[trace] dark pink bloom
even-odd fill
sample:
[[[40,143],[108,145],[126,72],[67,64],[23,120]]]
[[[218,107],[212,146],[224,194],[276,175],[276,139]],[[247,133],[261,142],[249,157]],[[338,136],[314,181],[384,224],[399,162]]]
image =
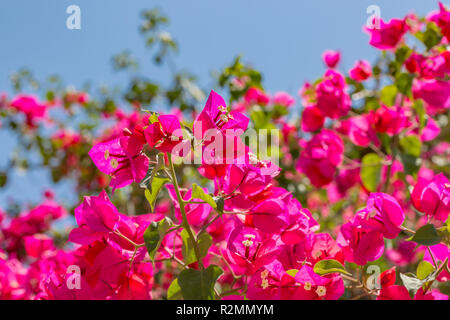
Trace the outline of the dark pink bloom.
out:
[[[439,2],[439,6],[440,10],[438,14],[434,15],[430,20],[435,21],[441,30],[442,34],[447,38],[447,41],[450,41],[450,13],[441,2]]]
[[[414,242],[408,241],[400,241],[396,249],[390,249],[386,250],[386,257],[393,263],[398,266],[404,266],[412,262],[416,256],[416,253],[414,249],[415,249],[416,245]]]
[[[346,261],[353,262],[359,265],[365,265],[367,262],[376,260],[382,256],[384,249],[384,243],[383,234],[370,228],[365,227],[365,219],[359,215],[357,215],[349,222],[341,226],[339,234],[336,241],[343,251]]]
[[[324,115],[330,118],[335,119],[346,115],[351,107],[351,101],[347,91],[347,86],[344,77],[339,72],[330,69],[326,71],[322,80],[316,87],[317,103],[316,105]]]
[[[353,68],[349,71],[349,76],[354,80],[359,82],[367,79],[372,75],[372,71],[371,66],[369,62],[365,60],[360,60],[355,63],[355,64]]]
[[[271,262],[276,257],[278,250],[276,246],[276,242],[269,237],[263,238],[257,230],[238,224],[230,234],[227,243],[227,248],[222,252],[224,256],[233,268],[234,272],[237,274],[242,274],[251,275],[259,268]]]
[[[39,102],[37,98],[33,96],[29,95],[17,95],[10,103],[11,107],[25,114],[27,123],[30,127],[34,127],[35,123],[35,119],[40,119],[45,118],[46,114],[47,106],[43,103]]]
[[[368,147],[370,143],[374,143],[377,147],[380,143],[372,126],[371,119],[370,115],[361,115],[359,116],[355,116],[341,121],[340,128],[336,129],[343,134],[347,134],[351,142],[358,146]]]
[[[203,163],[211,164],[219,160],[223,163],[227,160],[231,161],[246,152],[246,147],[243,143],[240,137],[248,127],[249,119],[239,112],[233,111],[229,111],[223,98],[215,92],[211,91],[205,106],[194,122],[193,129],[193,133],[196,139],[202,142],[202,147]]]
[[[339,62],[341,57],[340,52],[331,50],[327,50],[322,54],[322,58],[324,62],[328,68],[335,68]]]
[[[313,185],[317,187],[321,187],[328,184],[333,180],[337,167],[341,164],[343,156],[344,147],[342,139],[337,134],[332,131],[324,128],[320,133],[314,136],[306,145],[304,149],[301,153],[297,165],[297,169],[307,175]]]
[[[337,300],[344,294],[344,284],[342,279],[339,275],[335,274],[324,276],[317,275],[310,266],[304,264],[295,276],[295,282],[299,284],[299,288],[295,295],[295,298],[301,300]]]
[[[247,91],[244,97],[244,99],[248,105],[258,104],[263,106],[267,105],[270,101],[270,97],[265,92],[260,89],[255,87],[250,87]]]
[[[272,103],[274,104],[283,106],[287,108],[291,106],[295,103],[295,99],[286,92],[278,92],[273,96]]]
[[[342,279],[339,275],[320,276],[314,273],[312,268],[306,265],[302,266],[296,273],[294,277],[285,273],[284,269],[277,260],[275,261],[253,275],[248,285],[247,297],[252,300],[276,300],[280,299],[285,300],[337,300],[344,292],[344,285]]]
[[[425,126],[422,130],[422,132],[420,136],[421,141],[425,142],[427,141],[431,141],[437,137],[440,133],[441,130],[439,126],[433,118],[429,117]]]
[[[197,226],[201,225],[205,222],[209,215],[211,211],[211,206],[207,204],[186,204],[185,209],[188,222],[192,225]],[[174,187],[171,183],[170,185],[167,185],[167,189],[174,205],[175,209],[175,214],[177,218],[181,223],[182,217],[178,201]],[[192,195],[192,189],[188,190],[181,190],[181,197],[186,201],[191,199]],[[202,189],[208,194],[208,189],[204,188]],[[201,201],[203,200],[197,199],[192,199],[192,201]]]
[[[78,206],[75,210],[75,216],[78,226],[79,227],[72,230],[69,235],[69,241],[81,244],[90,244],[95,241],[105,237],[116,229],[119,218],[119,214],[116,208],[110,201],[105,191],[102,191],[99,196],[92,196],[84,197],[83,203]]]
[[[375,111],[371,113],[370,117],[370,121],[373,125],[376,131],[380,133],[386,133],[391,136],[395,135],[399,133],[404,129],[408,127],[409,125],[407,114],[405,108],[398,106],[388,107],[383,105]]]
[[[416,78],[413,82],[412,91],[415,99],[423,99],[426,103],[428,112],[433,114],[440,110],[450,108],[450,81],[439,80],[433,79],[425,79],[421,80]]]
[[[47,251],[52,250],[54,249],[53,240],[52,238],[44,234],[35,234],[33,235],[24,237],[25,250],[26,250],[28,256],[35,258],[41,257],[42,254]]]
[[[130,184],[133,182],[139,183],[145,176],[148,170],[149,164],[149,160],[147,156],[141,152],[143,147],[143,145],[136,139],[131,136],[122,136],[122,137],[94,145],[89,152],[91,158],[99,170],[104,173],[112,176],[110,184],[113,189],[121,188]]]
[[[154,148],[162,152],[167,152],[171,153],[175,147],[179,144],[183,142],[183,134],[179,120],[175,115],[160,115],[157,122],[150,124],[144,131],[144,135],[147,143],[149,147]]]
[[[420,178],[419,179],[411,195],[412,202],[416,209],[437,220],[442,221],[446,221],[450,211],[450,181],[441,173],[432,178],[434,179],[430,182]]]
[[[365,27],[364,30],[370,35],[370,39],[369,43],[376,48],[383,50],[389,50],[394,49],[402,39],[403,35],[405,34],[408,29],[408,27],[404,20],[393,19],[386,23],[380,18],[379,25],[379,29],[375,26],[372,28]],[[374,21],[376,25],[379,21]]]
[[[397,237],[401,230],[400,228],[405,218],[405,213],[394,197],[384,193],[371,193],[367,202],[367,207],[361,210],[356,214],[361,216],[365,228],[380,232],[385,237],[389,239],[393,239]]]
[[[320,109],[315,106],[309,106],[311,107],[306,107],[303,109],[301,121],[301,127],[303,131],[308,132],[312,132],[321,129],[323,126],[325,121],[325,117],[322,113]]]
[[[255,227],[261,230],[266,233],[271,234],[279,234],[284,229],[289,226],[289,217],[286,206],[283,202],[278,199],[270,199],[265,201],[264,201],[254,207],[251,211]]]
[[[405,286],[395,285],[390,285],[392,286],[383,287],[380,292],[377,298],[377,300],[411,300],[411,298],[408,291]]]

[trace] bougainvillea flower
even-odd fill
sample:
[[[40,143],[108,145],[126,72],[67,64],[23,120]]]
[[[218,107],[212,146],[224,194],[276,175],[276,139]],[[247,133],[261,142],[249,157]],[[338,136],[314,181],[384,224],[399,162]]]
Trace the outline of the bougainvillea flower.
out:
[[[335,68],[339,62],[341,57],[341,56],[340,52],[332,50],[327,50],[323,52],[322,57],[322,58],[324,62],[328,68]]]
[[[400,241],[396,249],[393,248],[386,250],[386,255],[387,259],[396,265],[401,267],[406,265],[412,262],[416,256],[416,252],[415,250],[416,244],[411,241]]]
[[[297,169],[307,175],[313,185],[317,187],[321,187],[328,184],[332,181],[336,171],[336,168],[342,163],[344,147],[342,139],[334,132],[324,128],[320,133],[314,136],[306,145],[304,149],[301,153],[297,165]]]
[[[383,289],[383,287],[388,287],[394,285],[396,280],[396,268],[395,266],[391,268],[384,271],[380,274],[380,285]]]
[[[113,232],[119,219],[119,214],[115,206],[110,201],[105,191],[103,191],[97,196],[90,196],[84,197],[83,203],[78,206],[75,210],[75,216],[78,226],[79,227],[72,230],[69,235],[69,241],[81,244],[89,244],[96,240],[103,238],[108,235],[108,233]]]
[[[280,105],[285,107],[288,108],[294,104],[295,103],[295,99],[290,95],[286,92],[278,92],[276,93],[275,93],[272,99],[272,103],[276,105]]]
[[[412,202],[416,209],[437,220],[442,221],[446,221],[450,212],[450,181],[441,173],[434,177],[432,181],[429,182],[424,179],[419,178],[418,182],[414,188],[411,196]]]
[[[112,176],[110,184],[113,189],[120,188],[128,185],[133,182],[139,183],[145,176],[148,170],[149,164],[149,160],[147,156],[141,152],[143,146],[134,139],[129,136],[123,136],[123,137],[111,140],[103,143],[99,143],[93,146],[89,153],[90,157],[101,172]]]
[[[384,248],[384,243],[383,234],[377,231],[364,227],[365,223],[364,219],[360,216],[355,216],[351,221],[341,226],[339,234],[336,241],[342,249],[344,253],[345,259],[347,261],[353,262],[359,265],[365,265],[367,262],[377,260],[383,254]]]
[[[202,146],[202,161],[210,164],[214,163],[215,159],[224,160],[228,161],[222,163],[228,163],[239,155],[245,153],[246,147],[243,143],[240,137],[248,127],[249,119],[240,112],[233,111],[229,111],[223,98],[212,90],[203,110],[194,121],[193,130],[194,137]]]
[[[150,124],[144,131],[145,138],[147,143],[150,147],[154,148],[162,152],[167,152],[171,153],[175,147],[183,141],[183,136],[182,132],[181,125],[178,118],[174,115],[160,115],[157,122]]]
[[[327,70],[321,82],[316,87],[317,103],[316,105],[324,115],[330,118],[335,119],[346,115],[351,107],[351,100],[347,92],[347,87],[344,76],[335,70]]]
[[[268,104],[270,101],[270,97],[265,92],[260,89],[255,87],[250,87],[247,91],[244,96],[244,99],[247,104],[250,105],[256,104],[264,106]]]
[[[447,41],[450,41],[450,11],[446,9],[444,5],[440,1],[439,4],[440,11],[436,14],[431,17],[430,20],[436,22],[440,29],[442,34],[447,38]]]
[[[355,64],[353,68],[349,71],[349,76],[354,80],[358,82],[364,81],[365,80],[371,77],[372,73],[372,71],[371,66],[369,62],[365,60],[360,60],[355,63]]]
[[[198,226],[204,223],[208,217],[211,211],[211,206],[207,204],[197,203],[189,203],[185,205],[186,216],[188,221],[190,225]],[[167,189],[174,205],[175,209],[175,215],[180,222],[182,221],[182,216],[179,205],[175,189],[173,184],[167,185]],[[181,195],[182,199],[186,201],[191,200],[192,195],[192,189],[188,190],[180,190]],[[201,199],[192,199],[194,201],[201,202]],[[208,190],[205,188],[202,189],[208,194]]]
[[[374,21],[377,25],[379,22],[379,27],[375,26],[371,28],[365,27],[364,29],[370,36],[369,43],[376,48],[383,50],[389,50],[393,49],[397,46],[408,29],[408,27],[404,20],[395,19],[391,19],[387,24],[379,17],[379,21]]]
[[[27,255],[36,258],[40,257],[44,252],[55,249],[54,248],[53,241],[53,239],[47,235],[43,234],[36,234],[24,237],[24,244]]]
[[[356,215],[361,215],[364,226],[383,234],[383,236],[389,239],[393,239],[397,237],[401,230],[400,228],[405,218],[405,213],[395,198],[385,193],[371,193],[367,202],[366,208],[359,211]]]
[[[425,127],[423,127],[420,137],[421,141],[425,142],[427,141],[431,141],[437,137],[440,134],[441,130],[439,126],[434,119],[430,117],[427,121]]]
[[[395,106],[389,107],[383,105],[375,111],[370,114],[370,121],[373,125],[376,131],[380,133],[386,133],[391,136],[398,134],[401,131],[409,126],[408,117],[405,109],[399,106]]]
[[[308,132],[312,132],[321,129],[323,126],[325,121],[325,117],[322,113],[320,109],[315,106],[309,106],[311,107],[306,107],[303,109],[301,121],[301,127],[303,131]]]
[[[446,81],[433,79],[425,79],[421,80],[416,78],[413,82],[412,91],[415,99],[423,99],[426,103],[427,111],[432,114],[433,114],[440,110],[450,108],[450,81]]]
[[[305,265],[295,274],[295,283],[300,285],[295,294],[295,299],[304,300],[337,300],[344,294],[344,284],[342,278],[336,274],[325,276],[321,276],[315,273],[312,267]]]
[[[47,106],[39,101],[36,97],[28,95],[18,95],[10,102],[10,106],[15,109],[25,114],[26,118],[27,125],[31,127],[35,127],[35,119],[43,119],[46,115]]]
[[[296,199],[289,193],[279,198],[284,202],[286,207],[289,214],[289,222],[287,227],[282,231],[281,236],[281,240],[286,244],[295,244],[304,241],[307,235],[318,230],[319,226],[318,222],[314,219],[311,213],[308,209],[302,207],[301,203]]]
[[[284,203],[278,199],[270,199],[265,201],[264,201],[254,207],[251,211],[254,225],[257,228],[268,234],[279,234],[284,229],[289,226],[289,218],[288,214],[287,209]]]
[[[380,143],[372,126],[371,119],[370,115],[362,115],[356,116],[341,121],[340,125],[345,128],[346,133],[351,141],[356,145],[366,147],[371,143],[372,143],[378,147]],[[341,132],[340,128],[337,128],[337,131]]]
[[[278,250],[275,241],[270,238],[263,239],[259,232],[254,229],[238,224],[229,235],[226,250],[223,251],[223,255],[228,261],[233,268],[236,274],[244,274],[251,275],[259,268],[269,263],[276,257]]]

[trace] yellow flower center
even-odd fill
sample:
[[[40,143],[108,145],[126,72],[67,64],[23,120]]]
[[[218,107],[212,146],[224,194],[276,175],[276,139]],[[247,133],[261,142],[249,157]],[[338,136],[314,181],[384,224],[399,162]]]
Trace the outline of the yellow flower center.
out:
[[[317,295],[320,297],[322,297],[326,295],[326,288],[323,286],[318,286],[316,290]]]
[[[262,279],[261,283],[261,287],[264,289],[266,289],[269,285],[268,281],[265,277],[264,279]]]
[[[118,159],[113,158],[110,160],[110,164],[113,169],[116,169],[117,168],[119,164],[117,160]]]
[[[311,290],[312,285],[311,284],[310,282],[306,282],[304,285],[304,289],[307,291]]]

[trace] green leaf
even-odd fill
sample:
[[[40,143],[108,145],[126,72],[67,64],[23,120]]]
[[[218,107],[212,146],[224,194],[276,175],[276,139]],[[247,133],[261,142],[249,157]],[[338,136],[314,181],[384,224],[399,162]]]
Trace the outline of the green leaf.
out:
[[[442,37],[440,34],[439,29],[435,23],[428,23],[425,31],[421,40],[425,45],[427,48],[427,50],[429,50],[436,45],[440,43]]]
[[[401,66],[404,62],[404,61],[408,58],[412,51],[409,47],[405,46],[402,46],[398,48],[395,53],[396,60]]]
[[[192,199],[200,199],[206,202],[213,208],[217,208],[216,202],[214,201],[213,197],[205,193],[203,189],[196,184],[194,183],[192,186]]]
[[[383,103],[388,106],[392,106],[394,105],[396,96],[398,91],[396,85],[386,85],[380,92],[380,99],[382,102]]]
[[[317,262],[314,266],[313,270],[316,274],[321,275],[325,275],[331,273],[340,273],[345,274],[351,276],[351,274],[345,270],[343,266],[339,261],[332,259],[328,259],[326,260],[321,260]]]
[[[423,280],[427,278],[434,270],[434,268],[432,264],[427,261],[424,260],[419,263],[419,264],[416,271],[417,278],[420,280]]]
[[[381,162],[382,162],[381,158],[377,154],[373,153],[369,153],[362,158],[362,162],[361,173],[360,172],[362,182],[366,189],[372,192],[375,192],[377,188],[380,181],[381,172],[382,166]]]
[[[424,128],[425,124],[425,109],[424,104],[422,100],[419,99],[414,101],[413,107],[419,120],[420,129],[420,133],[423,128]]]
[[[433,224],[427,224],[418,230],[417,230],[413,237],[409,240],[415,242],[421,245],[430,246],[437,244],[441,241],[440,237],[439,237],[438,233]]]
[[[170,218],[166,217],[158,222],[152,222],[149,226],[144,233],[144,241],[148,252],[152,260],[153,260],[157,250],[160,246],[166,232],[173,224]]]
[[[297,269],[290,269],[286,271],[287,274],[294,278],[295,278],[296,275],[299,270]]]
[[[145,196],[151,207],[151,211],[153,212],[154,210],[154,206],[159,192],[164,185],[166,183],[170,181],[168,178],[153,177],[151,184],[151,188],[149,189],[145,189]]]
[[[415,135],[410,135],[402,138],[399,142],[400,145],[402,149],[405,153],[415,157],[419,157],[421,153],[421,148],[422,144],[419,138]]]
[[[189,264],[196,262],[197,260],[195,253],[194,247],[192,246],[192,242],[187,231],[184,228],[181,232],[182,244],[182,254],[184,258],[184,263]],[[197,240],[197,244],[199,248],[200,254],[200,259],[206,256],[210,247],[212,243],[212,237],[208,233],[204,232],[198,236]]]
[[[7,179],[8,177],[6,172],[0,172],[0,188],[4,187],[6,185],[7,181]]]
[[[410,95],[413,78],[413,75],[412,75],[408,73],[401,73],[396,76],[396,78],[395,82],[399,92],[405,95]]]
[[[417,157],[404,153],[400,153],[401,160],[404,167],[404,169],[405,173],[414,176],[415,178],[417,177],[417,173],[420,168],[421,163],[421,159]]]
[[[186,300],[215,300],[214,287],[216,282],[218,278],[223,272],[221,268],[215,265],[210,265],[205,270],[186,269],[181,272],[178,278],[178,284],[181,289],[182,296]]]
[[[179,300],[182,298],[181,289],[178,283],[178,278],[174,279],[168,289],[167,294],[167,299],[170,300]]]
[[[217,196],[213,198],[215,202],[217,207],[216,206],[216,210],[220,213],[223,213],[224,207],[224,198],[222,197]]]

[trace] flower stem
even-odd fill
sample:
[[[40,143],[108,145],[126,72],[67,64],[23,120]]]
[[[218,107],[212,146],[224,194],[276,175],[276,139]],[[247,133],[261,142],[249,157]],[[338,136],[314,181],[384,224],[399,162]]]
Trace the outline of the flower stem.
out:
[[[187,232],[195,253],[200,269],[204,269],[203,262],[202,264],[200,251],[198,246],[196,238],[188,222],[185,210],[185,206],[186,202],[182,198],[181,196],[177,179],[170,153],[167,153],[168,163],[169,161],[169,167],[171,174],[172,180],[179,204],[182,217],[182,225]]]

